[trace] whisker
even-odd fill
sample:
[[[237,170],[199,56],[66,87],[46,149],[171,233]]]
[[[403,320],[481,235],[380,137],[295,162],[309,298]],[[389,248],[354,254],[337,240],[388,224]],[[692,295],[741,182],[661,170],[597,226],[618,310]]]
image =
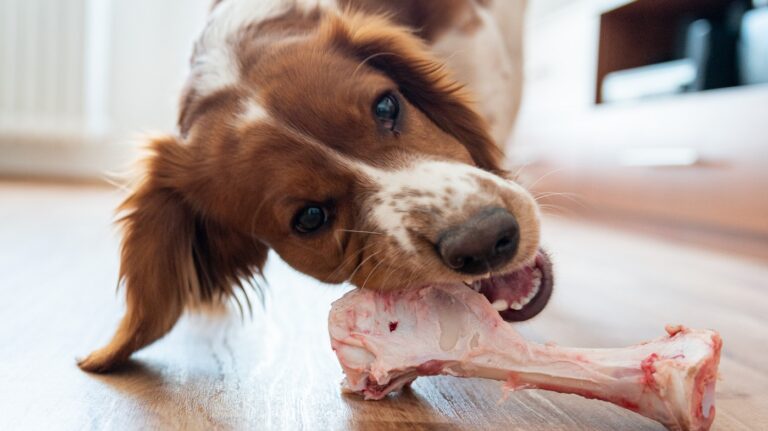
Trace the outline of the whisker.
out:
[[[586,202],[585,201],[583,197],[584,196],[574,196],[570,197],[568,196],[564,196],[566,199],[584,209],[589,208],[591,205]]]
[[[559,196],[575,198],[580,197],[580,194],[567,192],[541,192],[543,193],[539,193],[535,194],[535,199],[537,200],[541,199],[556,196],[560,197]]]
[[[531,184],[526,186],[528,189],[532,189],[541,181],[547,177],[554,174],[565,170],[567,168],[559,168],[551,171],[541,176],[535,181]]]
[[[516,171],[512,174],[510,176],[513,181],[517,181],[522,171],[526,168],[531,165],[531,162],[527,162],[519,166]]]
[[[337,232],[341,231],[342,232],[358,233],[369,234],[383,235],[385,234],[381,232],[369,231],[360,230],[340,229],[336,229]]]
[[[390,265],[390,270],[386,273],[384,281],[381,285],[382,287],[386,285],[393,274],[397,271],[404,269],[404,265]],[[401,256],[403,256],[405,253],[401,251],[399,253],[394,256],[392,260],[393,262],[397,262]]]
[[[382,253],[385,250],[381,250],[376,252],[372,253],[367,257],[361,261],[353,271],[348,278],[350,280],[353,278],[365,262],[366,262],[377,255]]]
[[[584,197],[580,195],[558,194],[549,194],[544,196],[536,197],[535,199],[540,207],[545,204],[538,201],[540,199],[545,199],[549,197],[555,196],[564,198],[569,202],[583,209],[586,209],[590,207],[588,203],[584,201]],[[549,205],[553,205],[550,202]]]
[[[410,274],[407,281],[404,285],[405,286],[411,286],[416,278],[416,274],[414,272],[410,272]]]
[[[361,289],[364,289],[371,276],[373,275],[380,265],[384,263],[385,262],[384,258],[377,263],[366,278],[361,287]]]
[[[333,237],[336,241],[338,248],[338,254],[342,256],[344,255],[344,248],[342,244],[341,235],[339,235],[340,231],[340,230],[337,229],[334,233]]]
[[[328,277],[332,278],[339,274],[339,272],[343,270],[347,263],[351,260],[359,256],[363,251],[367,250],[376,245],[376,243],[370,243],[360,248],[357,252],[352,254],[344,259],[337,267]]]
[[[572,216],[576,214],[576,213],[573,209],[565,207],[553,205],[549,205],[545,204],[540,206],[544,211],[547,216],[565,216],[563,215]]]

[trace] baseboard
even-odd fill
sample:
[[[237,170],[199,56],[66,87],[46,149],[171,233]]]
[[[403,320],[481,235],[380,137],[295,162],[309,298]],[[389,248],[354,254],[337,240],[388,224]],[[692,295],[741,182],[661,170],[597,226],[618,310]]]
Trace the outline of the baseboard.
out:
[[[0,176],[18,176],[30,178],[56,178],[93,180],[94,179],[104,179],[125,171],[137,156],[137,149],[128,143],[121,143],[107,137],[88,137],[75,135],[61,136],[0,134]]]

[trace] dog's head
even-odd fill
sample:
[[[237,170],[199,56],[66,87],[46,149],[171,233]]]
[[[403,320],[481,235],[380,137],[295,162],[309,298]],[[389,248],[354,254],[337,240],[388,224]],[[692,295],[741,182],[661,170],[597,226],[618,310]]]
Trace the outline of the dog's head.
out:
[[[325,14],[293,11],[230,35],[221,47],[212,43],[217,34],[203,35],[193,59],[192,73],[182,100],[179,136],[154,138],[145,180],[122,207],[126,210],[122,273],[129,290],[162,285],[179,295],[192,294],[204,299],[227,292],[263,267],[269,247],[298,270],[330,283],[349,281],[362,288],[395,289],[434,283],[465,283],[484,292],[508,320],[521,320],[537,314],[548,300],[552,281],[547,257],[539,251],[539,213],[534,199],[502,170],[500,153],[461,87],[452,81],[418,38],[383,18],[354,14]]]

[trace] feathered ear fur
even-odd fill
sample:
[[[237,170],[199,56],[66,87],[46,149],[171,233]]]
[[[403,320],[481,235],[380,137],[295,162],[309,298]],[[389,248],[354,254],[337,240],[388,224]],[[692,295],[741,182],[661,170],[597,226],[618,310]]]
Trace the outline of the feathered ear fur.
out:
[[[114,368],[127,360],[131,354],[165,335],[174,325],[187,305],[199,302],[208,302],[234,295],[236,288],[242,288],[242,282],[261,270],[267,257],[268,248],[255,238],[230,230],[208,218],[185,192],[186,179],[193,170],[193,161],[186,147],[180,144],[174,136],[164,136],[149,140],[151,155],[146,159],[144,178],[118,209],[123,215],[119,221],[124,234],[122,243],[120,277],[126,292],[126,313],[110,343],[79,362],[79,366],[86,371],[103,372]]]
[[[320,34],[330,46],[350,53],[361,61],[387,74],[398,84],[400,92],[413,104],[421,110],[441,129],[457,138],[468,150],[479,168],[502,174],[501,164],[502,154],[489,134],[486,122],[473,108],[469,96],[461,85],[450,78],[442,63],[432,57],[423,41],[404,28],[396,25],[383,17],[356,13],[346,13],[342,16],[329,15],[321,25]]]

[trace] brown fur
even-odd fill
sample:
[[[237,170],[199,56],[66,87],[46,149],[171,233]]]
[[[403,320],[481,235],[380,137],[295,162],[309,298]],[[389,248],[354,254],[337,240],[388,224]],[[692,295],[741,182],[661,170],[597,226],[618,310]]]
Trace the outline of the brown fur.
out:
[[[377,0],[340,0],[342,5],[371,14],[387,14],[394,22],[414,30],[414,33],[426,41],[431,42],[450,29],[459,25],[463,26],[468,16],[470,22],[472,15],[472,3],[477,0],[388,0],[384,2]]]
[[[236,287],[242,288],[242,283],[259,273],[267,257],[267,247],[254,239],[225,228],[195,210],[186,200],[183,194],[185,171],[192,161],[186,149],[171,137],[158,137],[149,142],[152,154],[147,160],[146,175],[143,181],[119,207],[119,211],[125,214],[120,220],[124,233],[121,256],[120,278],[126,287],[126,314],[112,340],[107,346],[80,362],[80,367],[93,371],[103,371],[127,359],[131,353],[157,340],[172,328],[186,306],[195,301],[207,302],[233,295]]]
[[[405,97],[422,111],[440,128],[466,146],[476,165],[491,172],[500,172],[501,153],[494,144],[487,131],[488,126],[472,107],[472,102],[459,83],[452,80],[443,65],[428,54],[428,48],[420,39],[406,35],[406,29],[394,26],[384,18],[358,14],[342,19],[328,19],[320,30],[331,44],[352,53],[363,61],[384,72],[394,80]]]
[[[374,253],[393,245],[386,239],[376,240],[350,231],[370,229],[359,207],[373,186],[338,163],[337,155],[379,166],[395,166],[404,154],[418,154],[467,163],[501,175],[500,153],[487,132],[487,125],[475,111],[468,97],[429,52],[421,39],[384,18],[358,13],[321,17],[312,12],[300,18],[291,39],[282,44],[265,44],[257,38],[245,37],[236,45],[243,68],[243,84],[203,97],[188,89],[182,98],[179,122],[181,136],[153,137],[142,180],[121,206],[123,235],[120,276],[126,292],[127,312],[110,343],[78,363],[83,370],[103,372],[122,364],[135,351],[160,338],[172,328],[185,308],[197,302],[209,302],[233,296],[236,290],[262,270],[270,247],[293,267],[328,283],[349,280],[359,286],[389,288],[387,277],[400,270],[400,278],[426,281],[450,273],[442,267],[400,268],[394,254],[378,259]],[[293,214],[307,202],[334,201],[333,229],[298,238],[289,225]],[[397,134],[382,132],[370,118],[371,101],[383,91],[397,92],[405,99],[403,129]],[[269,113],[268,121],[232,126],[245,101],[256,96]],[[264,38],[285,28],[273,22],[262,28]],[[422,253],[434,253],[426,239],[419,238]]]

